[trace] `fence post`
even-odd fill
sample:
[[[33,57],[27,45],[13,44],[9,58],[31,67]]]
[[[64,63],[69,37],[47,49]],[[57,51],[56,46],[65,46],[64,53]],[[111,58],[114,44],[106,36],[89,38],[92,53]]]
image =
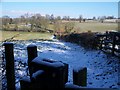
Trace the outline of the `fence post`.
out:
[[[103,38],[104,37],[100,37],[100,42],[99,40],[100,44],[100,50],[102,50]],[[102,39],[101,40],[101,38],[102,38]]]
[[[65,80],[65,83],[68,82],[68,64],[64,63],[65,67],[64,70],[65,78],[64,76]]]
[[[28,66],[30,77],[32,74],[32,72],[30,67],[30,63],[36,56],[37,58],[37,46],[35,45],[28,45],[27,49],[28,57]]]
[[[106,31],[106,40],[108,40],[108,37],[109,33],[110,32]]]
[[[105,47],[108,45],[107,40],[108,42],[109,33],[110,32],[106,31],[104,43]]]
[[[116,40],[116,36],[114,32],[113,35],[113,39],[112,50],[112,55],[114,55],[115,47]]]
[[[6,66],[6,70],[7,84],[7,90],[12,90],[10,89],[15,90],[15,76],[14,63],[14,54],[13,47],[13,43],[6,43],[2,44],[5,46],[5,52]]]
[[[73,84],[81,86],[87,86],[87,68],[85,66],[84,68],[80,68],[76,69],[73,70]]]

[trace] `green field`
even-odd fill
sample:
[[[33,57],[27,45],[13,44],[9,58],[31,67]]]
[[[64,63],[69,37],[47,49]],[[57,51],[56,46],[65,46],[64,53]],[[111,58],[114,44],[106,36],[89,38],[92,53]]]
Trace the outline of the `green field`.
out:
[[[25,40],[38,39],[51,39],[52,35],[48,33],[32,32],[24,32],[10,31],[0,31],[1,34],[0,41],[3,41],[11,38],[14,37],[12,40]]]
[[[93,22],[88,22],[82,23],[76,22],[75,27],[75,29],[79,30],[79,32],[91,31],[94,32],[103,32],[109,30],[117,30],[118,28],[118,24],[116,23],[107,23]]]
[[[25,32],[11,31],[0,31],[0,41],[2,41],[12,38],[12,40],[24,40],[39,39],[51,39],[52,35],[53,34],[47,33],[33,32]],[[116,23],[107,23],[93,22],[86,22],[78,23],[80,22],[75,22],[75,27],[74,25],[73,31],[82,32],[90,31],[95,32],[104,32],[108,30],[117,30],[118,26],[118,24]],[[52,30],[53,28],[53,26],[49,26],[51,27]]]

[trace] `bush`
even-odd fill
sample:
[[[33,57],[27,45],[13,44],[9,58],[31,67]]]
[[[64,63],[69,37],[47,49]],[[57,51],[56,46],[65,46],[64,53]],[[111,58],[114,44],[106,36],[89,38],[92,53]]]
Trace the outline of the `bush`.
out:
[[[97,49],[98,45],[98,40],[96,36],[96,33],[90,32],[86,32],[84,33],[73,33],[71,34],[58,36],[58,40],[59,39],[69,42],[76,43],[84,47],[84,48],[91,49]]]
[[[81,33],[80,36],[80,44],[84,47],[93,49],[97,49],[98,43],[97,36],[96,38],[96,33],[88,32],[86,33]]]

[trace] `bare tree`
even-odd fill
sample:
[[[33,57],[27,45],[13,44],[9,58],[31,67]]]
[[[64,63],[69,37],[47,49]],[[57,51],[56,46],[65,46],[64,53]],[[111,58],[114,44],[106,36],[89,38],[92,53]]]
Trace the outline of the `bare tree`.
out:
[[[69,22],[65,23],[65,33],[71,33],[72,29],[73,30],[75,23],[73,22]]]
[[[106,18],[106,16],[101,16],[103,17],[99,17],[101,18],[99,20],[102,24]]]
[[[61,16],[57,16],[56,18],[57,20],[61,20]]]
[[[41,17],[41,22],[40,23],[42,27],[46,29],[47,28],[48,28],[49,21],[47,21],[49,20],[44,17]]]
[[[8,16],[3,16],[2,19],[2,28],[6,30],[9,29],[10,19],[10,17]]]
[[[31,30],[33,30],[35,22],[36,22],[36,20],[35,16],[31,16],[29,20],[30,24]]]
[[[81,23],[83,18],[81,14],[79,17],[79,22]]]
[[[62,21],[58,20],[60,21],[56,21],[54,24],[54,33],[59,34],[57,35],[61,35],[61,33],[65,31],[62,30],[64,29]]]
[[[50,18],[51,24],[54,24],[55,22],[55,18],[53,14],[51,14]]]
[[[96,17],[94,15],[93,20],[96,20]]]
[[[26,22],[26,19],[24,15],[20,16],[20,18],[21,21],[19,22],[24,23]]]
[[[14,27],[15,32],[16,31],[20,28],[18,28],[18,24],[21,23],[20,20],[21,22],[20,18],[14,18],[13,21]]]

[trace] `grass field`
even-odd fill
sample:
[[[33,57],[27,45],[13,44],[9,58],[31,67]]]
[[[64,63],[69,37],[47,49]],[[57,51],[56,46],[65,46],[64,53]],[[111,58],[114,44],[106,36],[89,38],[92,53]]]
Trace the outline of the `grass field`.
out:
[[[14,40],[24,40],[39,39],[49,39],[53,36],[51,34],[47,33],[33,32],[23,32],[9,31],[0,31],[0,41],[4,41],[4,40],[12,38]],[[104,32],[108,30],[117,30],[118,26],[118,24],[116,23],[107,23],[93,22],[86,22],[78,23],[80,22],[75,22],[75,25],[73,31],[82,32],[88,31],[97,32]],[[53,30],[54,29],[53,26],[51,26],[49,27]]]
[[[0,37],[0,41],[5,41],[3,40],[9,39],[13,37],[14,37],[13,40],[25,40],[38,39],[49,39],[53,36],[51,34],[47,33],[31,32],[23,32],[9,31],[0,31],[1,35]]]
[[[98,32],[103,32],[109,30],[117,30],[118,28],[118,24],[116,23],[106,23],[92,22],[88,22],[82,23],[76,22],[75,27],[75,29],[78,29],[80,33],[81,32],[87,31]]]

